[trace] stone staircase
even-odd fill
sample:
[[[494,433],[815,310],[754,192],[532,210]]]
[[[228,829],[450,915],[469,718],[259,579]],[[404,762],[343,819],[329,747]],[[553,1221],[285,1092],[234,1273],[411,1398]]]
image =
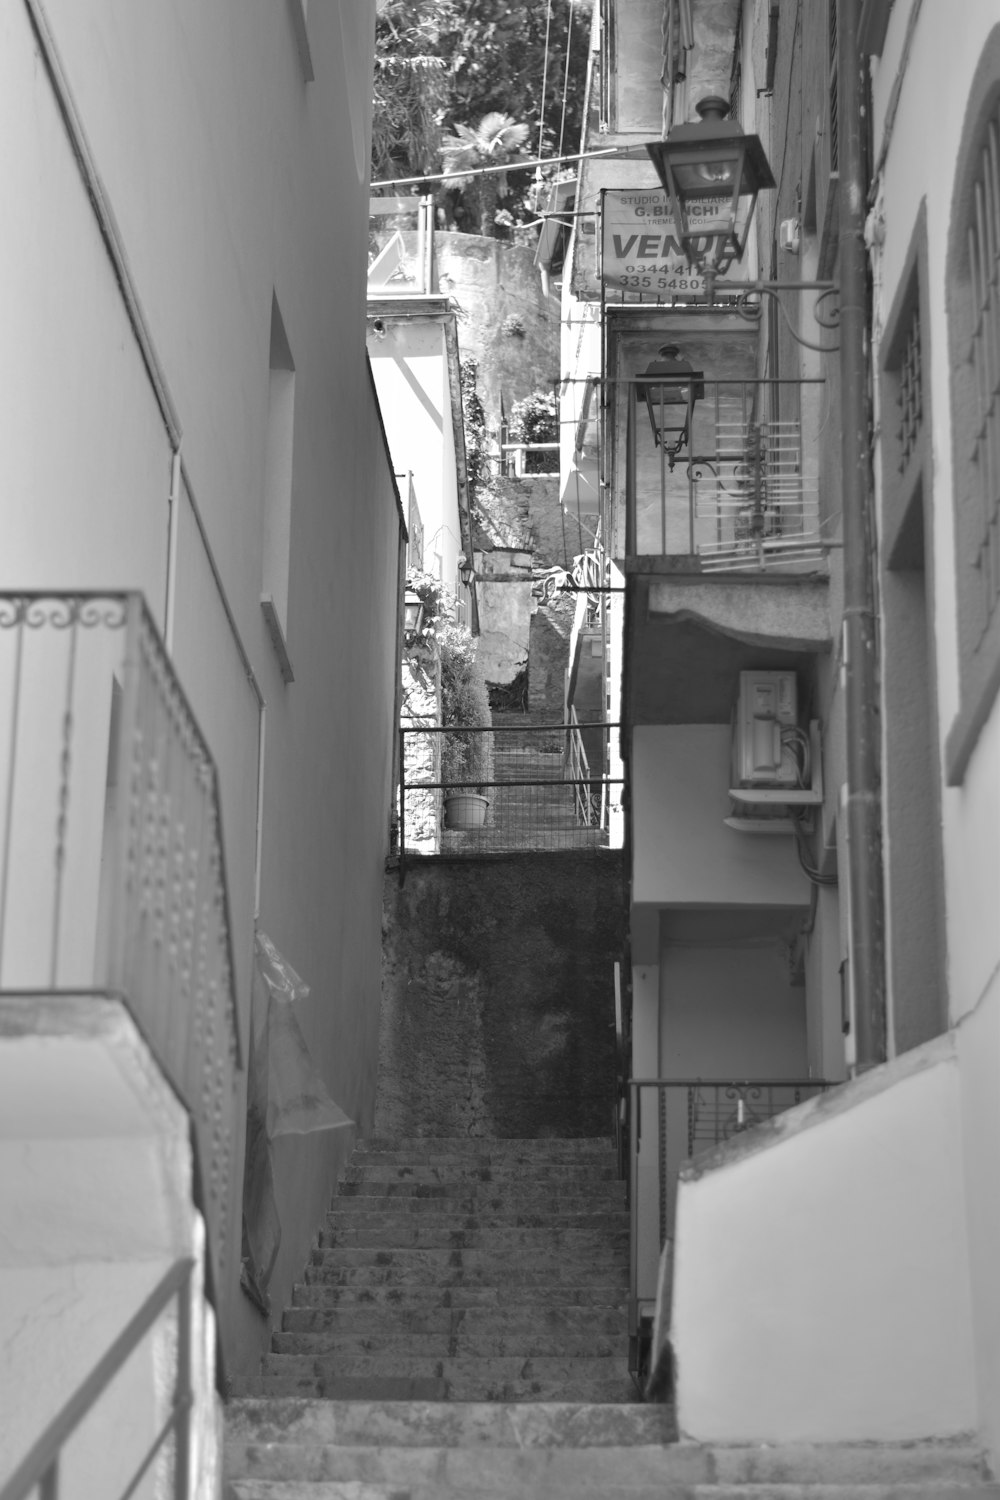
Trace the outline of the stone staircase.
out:
[[[974,1446],[945,1444],[823,1449],[718,1448],[677,1441],[670,1407],[639,1404],[626,1369],[627,1216],[608,1143],[583,1140],[375,1140],[357,1148],[260,1378],[228,1404],[226,1418],[226,1500],[492,1500],[582,1496],[590,1500],[996,1500],[1000,1487],[987,1479]]]
[[[632,1401],[637,1394],[628,1375],[626,1315],[628,1222],[613,1153],[605,1141],[463,1141],[374,1142],[356,1149],[291,1308],[287,1310],[259,1384],[260,1395],[477,1401]]]

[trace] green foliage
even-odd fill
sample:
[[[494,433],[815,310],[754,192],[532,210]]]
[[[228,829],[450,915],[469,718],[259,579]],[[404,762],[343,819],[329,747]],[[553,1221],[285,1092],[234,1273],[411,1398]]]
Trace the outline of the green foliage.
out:
[[[467,172],[474,174],[479,167],[495,167],[518,159],[528,138],[529,126],[501,112],[490,112],[473,128],[463,124],[454,125],[452,133],[443,136],[441,149],[445,170],[450,173]],[[488,237],[497,237],[500,199],[509,195],[507,173],[492,172],[488,174],[457,179],[451,187],[459,188],[467,211],[473,215],[478,233]]]
[[[556,442],[559,437],[558,406],[555,391],[538,390],[514,404],[511,410],[510,427],[511,439],[516,442],[531,443]],[[525,472],[530,473],[554,472],[558,470],[558,455],[555,451],[525,454]]]
[[[475,507],[477,497],[489,484],[490,474],[485,411],[478,389],[478,361],[470,356],[460,362],[460,379],[464,424],[466,455],[466,467],[471,503]]]
[[[455,618],[455,600],[453,592],[435,575],[411,568],[406,575],[406,588],[419,596],[424,606],[424,611],[419,639],[429,642],[439,635],[444,627]]]
[[[438,633],[441,669],[442,726],[460,731],[442,735],[441,780],[446,783],[459,784],[481,791],[493,778],[492,721],[487,684],[478,660],[478,643],[466,628],[449,622]]]
[[[551,8],[538,0],[383,0],[377,15],[373,137],[373,180],[440,171],[442,132],[456,135],[493,113],[523,124],[526,144],[534,156],[541,123],[542,155],[576,151],[580,141],[589,43],[591,0],[551,0]],[[514,218],[531,217],[526,198],[530,180],[525,172],[515,184]],[[570,62],[565,115],[562,100],[568,36],[570,41]],[[544,114],[541,118],[547,20],[549,45]]]

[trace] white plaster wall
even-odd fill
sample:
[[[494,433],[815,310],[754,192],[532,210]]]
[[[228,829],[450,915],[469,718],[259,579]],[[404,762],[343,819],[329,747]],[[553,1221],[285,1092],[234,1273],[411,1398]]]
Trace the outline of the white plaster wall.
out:
[[[370,70],[375,0],[310,6],[307,21],[316,80],[304,82],[289,7],[269,0],[173,0],[153,6],[44,0],[45,10],[181,426],[186,478],[175,563],[175,661],[219,763],[241,1012],[247,1018],[257,830],[257,721],[244,656],[268,705],[261,854],[261,923],[313,988],[300,1020],[330,1093],[361,1123],[372,1118],[378,1009],[382,863],[388,844],[399,523],[391,475],[366,364],[364,330]],[[161,626],[167,589],[170,447],[44,67],[37,57],[23,0],[7,0],[0,11],[0,107],[5,139],[19,143],[0,164],[7,201],[19,205],[0,255],[14,331],[2,341],[0,378],[12,401],[1,583],[140,587]],[[276,294],[297,371],[287,625],[295,684],[285,685],[260,611],[270,312]],[[350,1142],[347,1131],[287,1143],[285,1235],[273,1289],[278,1305],[287,1298]],[[220,1312],[232,1365],[254,1369],[270,1332],[239,1292],[235,1267]],[[201,512],[208,546],[193,525],[192,502]],[[239,1245],[238,1190],[229,1242]]]
[[[777,1133],[756,1150],[753,1132],[696,1178],[681,1182],[678,1207],[672,1333],[678,1368],[678,1420],[683,1434],[701,1441],[796,1442],[895,1441],[967,1433],[978,1421],[961,1158],[962,1127],[959,1070],[948,1038],[928,1044],[832,1094],[780,1116]]]
[[[192,1286],[197,1495],[209,1495],[218,1479],[217,1423],[211,1319],[204,1308],[201,1274],[204,1232],[191,1204],[191,1159],[186,1116],[155,1068],[121,1004],[88,997],[57,1001],[5,1000],[0,1013],[0,1191],[4,1206],[0,1244],[0,1480],[7,1476],[97,1363],[177,1258],[195,1258]],[[73,1500],[123,1490],[165,1417],[174,1371],[175,1303],[137,1348],[67,1445],[60,1472],[61,1492]],[[137,1493],[153,1496],[154,1476],[150,1474]]]
[[[961,788],[944,788],[942,805],[950,1017],[958,1024],[957,1047],[962,1080],[964,1169],[977,1345],[980,1425],[995,1458],[1000,1460],[1000,1293],[994,1269],[1000,1257],[1000,1150],[996,1116],[1000,1057],[1000,704],[995,704],[971,757]],[[946,258],[954,177],[969,87],[987,37],[999,18],[993,0],[965,0],[957,27],[954,8],[942,0],[924,0],[906,67],[884,177],[885,237],[880,259],[882,317],[892,304],[922,198],[927,200],[929,327],[923,334],[930,353],[933,473],[934,630],[942,749],[959,704],[956,604]],[[875,139],[881,143],[891,89],[900,67],[913,0],[892,8],[882,56],[874,65]],[[928,100],[933,100],[934,129],[926,129]]]
[[[412,471],[414,488],[424,532],[424,569],[440,576],[449,587],[454,587],[462,547],[459,527],[457,482],[445,334],[440,320],[385,316],[386,336],[380,340],[369,334],[368,349],[395,471],[406,504],[407,491],[406,475]]]
[[[730,729],[722,725],[636,726],[632,739],[633,900],[675,906],[807,905],[809,887],[796,859],[792,837],[754,837],[727,828],[723,821],[729,813]]]
[[[0,243],[0,278],[4,287],[0,377],[4,414],[4,477],[0,506],[3,530],[0,564],[0,588],[129,586],[143,589],[155,617],[161,624],[166,582],[167,500],[170,482],[170,449],[76,163],[66,147],[64,129],[43,68],[36,60],[25,4],[9,0],[0,9],[0,135],[10,148],[0,153],[0,193],[13,210]]]

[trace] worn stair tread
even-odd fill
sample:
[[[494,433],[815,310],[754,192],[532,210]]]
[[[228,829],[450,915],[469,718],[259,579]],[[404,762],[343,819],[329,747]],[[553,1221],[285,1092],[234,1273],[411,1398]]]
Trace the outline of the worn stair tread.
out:
[[[544,1500],[548,1497],[598,1497],[602,1500],[998,1500],[1000,1485],[991,1482],[974,1485],[939,1483],[930,1486],[921,1484],[805,1485],[772,1484],[737,1486],[675,1482],[629,1483],[627,1476],[620,1476],[615,1483],[583,1484],[574,1477],[564,1481],[556,1470],[537,1475],[529,1472],[509,1484],[465,1484],[456,1490],[436,1476],[425,1483],[418,1480],[404,1490],[364,1485],[351,1490],[351,1481],[236,1480],[229,1491],[234,1500],[382,1500],[386,1495],[414,1500],[444,1500],[475,1496],[475,1500]]]
[[[515,1161],[501,1163],[455,1159],[449,1162],[435,1163],[414,1163],[352,1162],[342,1174],[341,1185],[366,1181],[377,1182],[453,1183],[492,1184],[502,1187],[519,1185],[528,1173],[533,1184],[558,1188],[572,1185],[579,1191],[608,1186],[624,1187],[615,1165],[553,1163],[542,1166]]]
[[[615,1218],[628,1212],[619,1201],[596,1204],[590,1196],[551,1194],[536,1194],[527,1201],[499,1193],[472,1195],[462,1193],[449,1195],[383,1194],[354,1194],[334,1198],[327,1217],[357,1214],[401,1215],[412,1214],[426,1217],[503,1218],[511,1222],[524,1218],[545,1222],[580,1216]]]
[[[471,1251],[491,1250],[522,1251],[531,1256],[540,1251],[600,1251],[610,1247],[628,1252],[628,1230],[626,1226],[610,1228],[570,1228],[561,1225],[541,1226],[511,1226],[499,1222],[487,1227],[466,1228],[402,1219],[389,1223],[336,1225],[321,1231],[318,1248],[320,1252],[350,1248],[375,1248],[388,1249],[417,1248]]]
[[[490,1285],[459,1284],[445,1288],[425,1285],[374,1284],[354,1283],[342,1285],[318,1279],[296,1284],[293,1288],[293,1305],[299,1307],[368,1306],[384,1305],[411,1308],[431,1306],[457,1308],[486,1307],[496,1308],[510,1305],[509,1289]],[[621,1308],[628,1290],[621,1285],[582,1286],[566,1283],[555,1285],[518,1284],[518,1303],[523,1306],[537,1306]]]
[[[462,1199],[477,1204],[488,1202],[505,1202],[516,1208],[544,1202],[560,1208],[568,1201],[574,1204],[590,1203],[594,1209],[605,1204],[612,1206],[624,1201],[624,1184],[617,1179],[596,1181],[588,1185],[567,1180],[548,1184],[540,1183],[533,1175],[514,1177],[508,1184],[497,1179],[481,1180],[471,1177],[436,1180],[416,1180],[412,1177],[390,1179],[385,1175],[342,1180],[333,1206],[343,1199],[360,1197],[377,1198]]]
[[[678,1486],[673,1492],[730,1497],[799,1496],[890,1494],[982,1494],[985,1481],[969,1475],[879,1476],[870,1455],[868,1473],[837,1481],[808,1478],[729,1482],[713,1476],[709,1454],[678,1446],[533,1447],[421,1446],[261,1442],[226,1443],[226,1461],[231,1470],[263,1479],[294,1478],[311,1482],[356,1478],[370,1483],[426,1485],[436,1483],[460,1495],[491,1488],[506,1493],[531,1480],[540,1486],[536,1493],[606,1491],[619,1487]]]
[[[402,1287],[452,1290],[459,1287],[504,1288],[510,1300],[509,1278],[495,1265],[441,1267],[432,1272],[426,1265],[392,1263],[352,1265],[332,1264],[310,1265],[305,1268],[306,1284],[351,1287]],[[606,1289],[608,1295],[623,1296],[628,1282],[627,1265],[617,1269],[605,1267],[589,1268],[576,1264],[560,1267],[552,1266],[538,1270],[517,1270],[519,1296],[528,1288],[558,1290],[562,1285]]]
[[[403,1407],[397,1403],[298,1399],[267,1400],[254,1398],[230,1400],[227,1406],[227,1435],[267,1442],[311,1442],[410,1447],[425,1446],[595,1447],[668,1442],[673,1434],[673,1418],[667,1406],[645,1404],[608,1406],[582,1402],[555,1402],[527,1408],[491,1403],[448,1403],[417,1401]]]
[[[521,1136],[444,1136],[418,1135],[394,1137],[373,1136],[356,1143],[354,1150],[357,1154],[368,1154],[386,1150],[403,1152],[418,1151],[429,1151],[447,1154],[498,1153],[513,1151],[542,1156],[552,1152],[590,1152],[613,1151],[613,1143],[610,1137],[556,1136],[525,1137]]]
[[[281,1332],[367,1331],[375,1335],[381,1333],[398,1334],[404,1331],[412,1334],[514,1332],[525,1331],[619,1333],[628,1327],[626,1308],[537,1307],[526,1313],[501,1307],[452,1308],[430,1305],[402,1308],[396,1306],[366,1305],[328,1308],[289,1308],[283,1312]]]
[[[277,1354],[306,1354],[341,1356],[357,1354],[407,1355],[417,1339],[423,1356],[465,1358],[492,1358],[498,1356],[516,1356],[523,1359],[546,1357],[621,1357],[627,1331],[620,1327],[609,1333],[599,1333],[591,1329],[547,1331],[522,1326],[514,1329],[498,1328],[492,1331],[423,1331],[416,1333],[405,1328],[394,1331],[284,1331],[272,1333],[271,1352]]]
[[[448,1270],[491,1270],[509,1276],[513,1270],[520,1276],[522,1265],[530,1266],[535,1274],[550,1267],[558,1273],[557,1279],[563,1279],[567,1268],[579,1267],[585,1281],[592,1279],[592,1273],[600,1268],[611,1276],[628,1265],[628,1242],[614,1239],[608,1243],[592,1240],[565,1245],[537,1242],[528,1254],[524,1245],[516,1241],[489,1240],[486,1245],[349,1245],[319,1246],[311,1252],[309,1265],[316,1266],[424,1268],[431,1275]]]

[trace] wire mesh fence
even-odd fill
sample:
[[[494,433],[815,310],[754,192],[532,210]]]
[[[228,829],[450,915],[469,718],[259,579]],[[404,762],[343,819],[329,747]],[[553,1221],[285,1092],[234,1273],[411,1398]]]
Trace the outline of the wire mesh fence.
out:
[[[401,729],[399,822],[401,853],[474,855],[486,853],[607,847],[616,818],[620,815],[622,778],[609,775],[611,738],[618,725],[573,723],[543,726],[511,725],[466,729],[421,726]]]

